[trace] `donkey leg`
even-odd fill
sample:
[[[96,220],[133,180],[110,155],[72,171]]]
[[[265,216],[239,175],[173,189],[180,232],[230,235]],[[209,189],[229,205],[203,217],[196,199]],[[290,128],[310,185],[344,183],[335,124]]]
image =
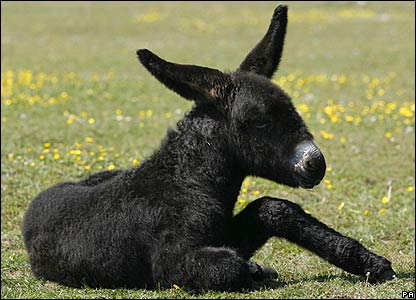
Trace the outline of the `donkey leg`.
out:
[[[237,254],[234,250],[224,247],[202,247],[186,252],[179,252],[170,250],[158,255],[153,260],[153,280],[163,288],[169,288],[174,284],[179,285],[189,291],[198,293],[205,292],[209,290],[224,291],[240,291],[253,288],[253,282],[251,264]]]
[[[230,246],[235,247],[242,257],[248,258],[270,237],[274,236],[284,238],[309,250],[331,263],[350,273],[358,275],[366,275],[369,271],[369,281],[373,283],[382,282],[393,278],[395,273],[391,267],[390,261],[369,251],[356,240],[342,235],[303,211],[300,206],[290,201],[268,197],[263,197],[252,202],[239,214],[234,218],[229,237]]]

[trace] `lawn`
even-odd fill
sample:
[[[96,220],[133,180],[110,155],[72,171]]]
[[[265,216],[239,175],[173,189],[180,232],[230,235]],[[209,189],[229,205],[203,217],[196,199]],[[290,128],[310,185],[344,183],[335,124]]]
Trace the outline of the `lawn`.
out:
[[[254,256],[256,262],[274,267],[280,274],[275,286],[245,293],[224,293],[210,292],[198,296],[192,295],[180,288],[161,291],[88,289],[72,289],[32,277],[21,234],[22,217],[31,200],[41,191],[58,182],[79,179],[100,170],[132,167],[139,164],[158,147],[168,128],[173,126],[193,104],[165,89],[136,60],[136,49],[148,48],[167,60],[212,67],[227,71],[235,69],[266,30],[276,2],[155,2],[1,2],[1,298],[320,298],[401,298],[402,292],[415,289],[415,2],[285,2],[289,7],[289,22],[282,62],[273,80],[290,95],[326,158],[328,168],[323,182],[312,190],[291,189],[260,178],[249,177],[245,180],[235,208],[236,213],[251,201],[264,195],[289,199],[301,205],[306,211],[343,234],[354,238],[373,251],[390,259],[399,278],[379,285],[367,285],[362,278],[349,274],[285,240],[271,239]]]

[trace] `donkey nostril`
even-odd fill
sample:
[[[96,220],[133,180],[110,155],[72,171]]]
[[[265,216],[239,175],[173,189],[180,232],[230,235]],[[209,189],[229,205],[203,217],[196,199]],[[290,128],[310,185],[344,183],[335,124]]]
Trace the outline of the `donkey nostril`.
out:
[[[313,155],[306,160],[305,164],[306,170],[312,173],[320,173],[325,166],[324,160],[322,155],[320,153],[316,155]]]
[[[307,169],[313,171],[317,168],[317,165],[315,161],[313,160],[308,160],[306,163]]]

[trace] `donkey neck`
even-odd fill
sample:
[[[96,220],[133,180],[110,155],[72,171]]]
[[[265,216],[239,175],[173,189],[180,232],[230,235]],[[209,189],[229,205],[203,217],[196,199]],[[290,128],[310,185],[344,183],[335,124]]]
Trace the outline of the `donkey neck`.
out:
[[[232,207],[236,201],[244,175],[239,167],[236,159],[229,146],[225,123],[222,116],[213,109],[205,107],[201,109],[195,108],[177,124],[178,131],[170,131],[163,142],[159,151],[154,155],[153,159],[168,159],[170,167],[167,173],[171,175],[178,185],[193,189],[199,193],[207,195],[224,203],[228,203]]]

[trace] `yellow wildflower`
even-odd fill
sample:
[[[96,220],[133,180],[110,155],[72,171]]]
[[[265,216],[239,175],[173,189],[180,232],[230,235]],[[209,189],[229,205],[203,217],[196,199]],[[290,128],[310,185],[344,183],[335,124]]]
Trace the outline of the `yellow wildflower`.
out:
[[[89,136],[87,136],[86,138],[85,136],[85,141],[90,143],[93,142],[93,138]]]
[[[334,135],[335,134],[324,132],[326,131],[320,131],[321,136],[325,139],[333,139]]]
[[[238,197],[237,204],[242,205],[246,204],[247,200],[239,198]]]
[[[133,161],[133,165],[135,165],[135,166],[140,164],[140,161],[138,159],[134,159]]]
[[[413,112],[408,108],[404,106],[402,106],[399,111],[399,114],[406,117],[411,117],[413,116]]]
[[[353,122],[354,121],[354,117],[350,115],[346,115],[348,116],[345,116],[345,120],[348,122]]]
[[[305,113],[309,112],[309,107],[305,104],[299,104],[298,107],[301,112]]]
[[[62,92],[60,95],[61,98],[65,100],[66,99],[68,98],[68,93],[66,92]]]
[[[247,177],[246,180],[245,178],[242,184],[244,184],[242,185],[246,187],[250,185],[250,181]]]
[[[80,155],[81,154],[81,150],[76,149],[78,150],[72,149],[69,151],[69,154],[74,155]]]
[[[256,196],[257,196],[261,193],[257,190],[256,190],[251,193]]]

